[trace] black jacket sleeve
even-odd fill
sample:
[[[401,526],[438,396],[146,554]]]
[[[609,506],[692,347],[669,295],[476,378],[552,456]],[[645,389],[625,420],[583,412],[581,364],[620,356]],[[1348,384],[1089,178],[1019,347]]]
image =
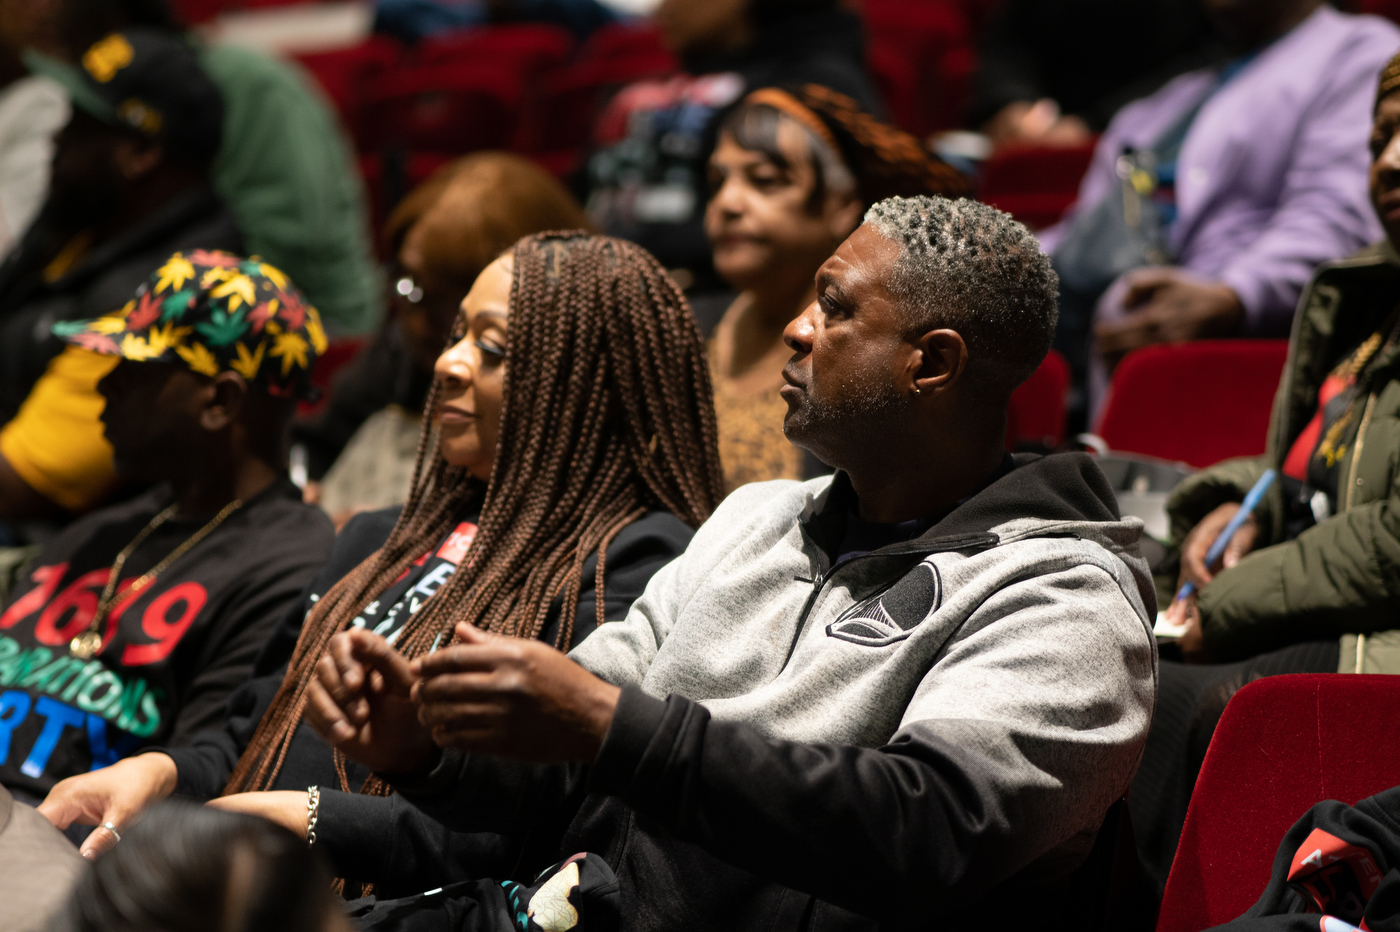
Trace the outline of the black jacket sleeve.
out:
[[[243,645],[251,677],[219,703],[211,724],[161,750],[176,760],[178,775],[176,793],[204,799],[220,796],[233,769],[277,691],[306,616],[317,597],[377,549],[389,535],[400,509],[394,508],[357,515],[338,536],[329,561],[282,615],[271,635],[263,628],[259,641]]]
[[[203,647],[201,660],[195,668],[200,671],[187,686],[169,743],[172,748],[189,744],[200,731],[218,726],[224,717],[230,695],[250,678],[257,656],[289,612],[302,612],[308,580],[316,574],[320,563],[313,551],[302,565],[285,566],[277,572],[249,579],[236,608],[223,618],[219,628]]]
[[[748,724],[712,720],[705,707],[676,695],[660,701],[635,687],[625,687],[610,729],[587,781],[588,791],[619,797],[643,818],[679,840],[693,842],[725,862],[847,909],[870,915],[873,889],[905,890],[879,898],[880,918],[894,923],[917,922],[920,912],[941,901],[948,908],[950,890],[960,899],[986,892],[1007,877],[995,864],[1014,859],[1013,819],[993,787],[980,785],[977,762],[956,747],[927,733],[877,749],[831,744],[807,744],[768,738]]]
[[[502,839],[498,835],[529,833],[529,851],[554,850],[550,840],[561,836],[583,795],[581,768],[495,768],[492,761],[482,762],[497,787],[480,795],[489,802],[481,813],[452,808],[444,816],[463,832],[451,831],[419,809],[398,800],[387,806],[377,800],[323,792],[317,838],[344,876],[374,881],[380,890],[414,891],[489,874],[484,871],[511,870],[526,842],[523,838]],[[670,513],[651,512],[624,528],[608,547],[604,578],[604,618],[614,620],[622,618],[656,571],[683,551],[693,532]],[[572,641],[575,645],[596,628],[597,606],[593,586],[596,556],[586,563]],[[453,769],[467,762],[464,756],[453,755],[441,769],[439,777],[471,784],[474,778]],[[558,630],[557,607],[540,638],[549,643]]]
[[[175,793],[200,799],[210,799],[221,795],[238,760],[256,730],[257,724],[270,705],[282,680],[283,670],[249,680],[229,697],[221,724],[198,732],[185,746],[158,748],[176,762],[178,776]]]
[[[488,832],[469,833],[453,831],[396,795],[381,797],[321,788],[316,844],[330,857],[337,877],[374,882],[376,895],[382,899],[409,895],[462,880],[483,877],[502,879],[512,875],[522,846],[510,837]],[[365,843],[373,835],[375,844]]]
[[[454,829],[505,832],[546,832],[577,812],[585,797],[614,796],[626,804],[640,824],[678,841],[693,843],[726,863],[846,909],[893,923],[915,923],[933,906],[949,910],[988,893],[1009,874],[994,865],[1014,861],[1013,820],[991,788],[979,784],[976,763],[953,746],[927,735],[881,749],[773,740],[746,724],[712,721],[706,708],[676,695],[661,701],[634,687],[625,687],[608,734],[593,767],[527,765],[449,749],[429,772],[392,779],[395,789],[414,805]]]

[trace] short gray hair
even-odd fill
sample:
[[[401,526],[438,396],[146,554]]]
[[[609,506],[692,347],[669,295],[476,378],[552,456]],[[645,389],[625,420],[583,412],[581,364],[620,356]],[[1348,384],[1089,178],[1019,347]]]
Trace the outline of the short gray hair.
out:
[[[910,324],[925,330],[945,327],[959,332],[969,348],[969,377],[999,404],[1040,365],[1049,351],[1057,322],[1058,277],[1032,233],[1011,216],[985,204],[968,199],[950,200],[936,195],[907,198],[893,197],[874,204],[865,215],[865,223],[902,248],[887,287],[904,303]]]

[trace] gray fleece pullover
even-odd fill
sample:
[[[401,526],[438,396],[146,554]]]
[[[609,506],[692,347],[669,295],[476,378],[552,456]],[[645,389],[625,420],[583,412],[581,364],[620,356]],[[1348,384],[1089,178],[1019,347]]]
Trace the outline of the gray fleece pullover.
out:
[[[560,851],[598,851],[614,866],[623,891],[623,928],[783,928],[814,921],[818,911],[862,925],[845,911],[902,923],[936,910],[982,915],[987,898],[1062,885],[1087,854],[1108,808],[1126,791],[1142,750],[1156,697],[1155,597],[1148,569],[1137,549],[1140,521],[1119,518],[1111,490],[1090,457],[1072,455],[1017,459],[1017,465],[915,539],[829,566],[854,494],[846,477],[749,485],[729,496],[679,558],[658,572],[625,620],[601,627],[570,656],[625,692]],[[449,753],[431,779],[399,786],[410,798],[466,828],[496,784],[524,802],[520,780],[488,776],[481,760]],[[796,890],[822,901],[792,910]]]

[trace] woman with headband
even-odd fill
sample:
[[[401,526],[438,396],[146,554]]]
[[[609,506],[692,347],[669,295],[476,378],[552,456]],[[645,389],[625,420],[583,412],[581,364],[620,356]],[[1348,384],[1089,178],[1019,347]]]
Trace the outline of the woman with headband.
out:
[[[827,471],[815,458],[787,442],[783,434],[782,369],[792,353],[781,338],[785,326],[815,299],[814,275],[822,263],[860,223],[868,206],[886,197],[931,194],[966,196],[971,186],[959,172],[927,153],[915,138],[868,115],[851,97],[808,83],[794,89],[764,88],[749,94],[721,124],[709,168],[710,196],[704,220],[718,274],[740,293],[716,327],[709,346],[726,490],[754,481],[782,478],[802,479]]]

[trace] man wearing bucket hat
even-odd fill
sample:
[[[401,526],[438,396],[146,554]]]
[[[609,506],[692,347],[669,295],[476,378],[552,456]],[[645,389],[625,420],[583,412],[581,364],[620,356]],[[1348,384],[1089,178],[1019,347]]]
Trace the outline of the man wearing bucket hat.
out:
[[[29,566],[0,617],[0,778],[17,798],[36,803],[58,779],[105,766],[149,743],[174,744],[215,720],[229,692],[243,680],[273,624],[327,559],[334,535],[328,519],[301,499],[285,472],[286,431],[296,402],[308,392],[310,370],[325,343],[319,316],[278,268],[223,252],[195,251],[171,256],[119,311],[100,318],[62,323],[54,329],[64,341],[115,363],[97,387],[104,402],[100,420],[121,475],[153,487],[134,499],[93,512],[62,531]]]
[[[52,395],[76,384],[89,394],[105,363],[89,355],[62,353],[64,343],[49,335],[52,322],[99,316],[121,305],[152,269],[175,251],[243,248],[240,232],[208,184],[208,168],[219,146],[223,104],[218,91],[200,69],[188,44],[156,30],[135,30],[111,34],[88,50],[77,68],[31,51],[24,56],[31,70],[61,82],[74,102],[73,116],[57,141],[50,195],[43,212],[0,268],[0,423],[11,421],[42,379],[40,394]],[[51,452],[52,469],[31,457],[17,459],[9,425],[0,436],[0,517],[13,520],[42,515],[55,506],[79,513],[100,502],[110,470],[102,450]]]

